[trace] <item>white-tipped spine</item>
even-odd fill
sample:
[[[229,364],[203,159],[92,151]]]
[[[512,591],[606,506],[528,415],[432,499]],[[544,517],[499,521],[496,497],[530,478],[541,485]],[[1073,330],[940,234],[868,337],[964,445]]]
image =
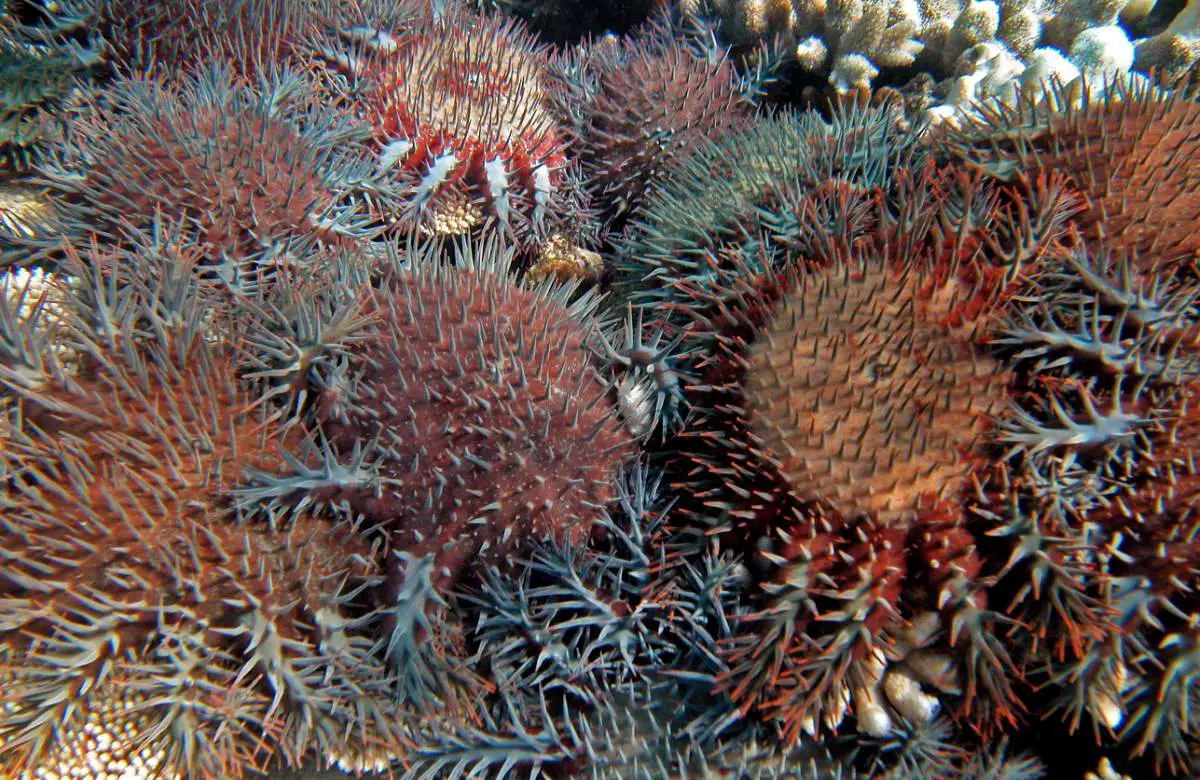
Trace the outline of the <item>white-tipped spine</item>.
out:
[[[488,192],[493,204],[498,221],[502,226],[507,227],[509,223],[510,208],[508,171],[503,157],[498,156],[486,162],[484,167],[488,188]]]
[[[419,183],[413,195],[412,209],[419,210],[426,204],[436,190],[449,179],[451,173],[460,161],[451,151],[436,157]]]
[[[377,163],[377,172],[382,173],[392,168],[406,157],[413,147],[412,141],[406,138],[397,138],[388,142],[381,151]]]
[[[551,180],[550,169],[545,163],[541,163],[533,168],[532,174],[534,190],[534,200],[533,223],[536,230],[540,230],[543,225],[547,208],[551,197],[554,191],[554,186]]]
[[[386,54],[394,53],[398,48],[398,42],[390,33],[376,29],[367,25],[354,25],[338,31],[341,37],[349,42],[360,44],[373,51]]]

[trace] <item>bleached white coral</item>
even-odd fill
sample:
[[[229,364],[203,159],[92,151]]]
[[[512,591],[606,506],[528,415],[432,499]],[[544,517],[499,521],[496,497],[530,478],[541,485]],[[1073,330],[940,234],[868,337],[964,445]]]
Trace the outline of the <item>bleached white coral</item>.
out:
[[[917,0],[782,0],[719,0],[713,4],[723,20],[722,31],[738,44],[782,34],[790,36],[794,42],[796,59],[803,67],[814,72],[829,71],[829,82],[839,93],[868,87],[881,68],[902,68],[913,64],[924,48],[922,29],[926,18]]]
[[[961,74],[950,83],[944,104],[929,109],[928,118],[933,123],[948,122],[955,123],[963,116],[970,114],[978,104],[990,100],[997,100],[1014,106],[1018,99],[1020,80],[1026,66],[1011,52],[997,42],[987,42],[976,45],[962,54],[959,59],[958,70]]]
[[[1069,51],[1078,35],[1089,28],[1102,27],[1117,24],[1120,12],[1129,0],[1066,0],[1061,5],[1059,12],[1046,20],[1042,44],[1054,46],[1064,51]]]
[[[1058,50],[1052,47],[1042,47],[1033,51],[1026,59],[1026,67],[1021,76],[1021,90],[1031,94],[1048,91],[1057,85],[1067,85],[1078,78],[1081,72],[1079,67]]]
[[[829,77],[829,82],[839,94],[845,94],[857,90],[869,90],[873,79],[878,75],[879,71],[868,58],[860,54],[846,54],[838,57],[835,62]]]
[[[882,72],[913,68],[934,79],[942,105],[933,107],[932,118],[956,121],[983,101],[997,99],[1012,103],[1018,90],[1035,90],[1038,95],[1053,81],[1065,84],[1083,75],[1092,94],[1096,85],[1127,75],[1158,70],[1160,83],[1181,77],[1200,63],[1200,0],[1190,0],[1165,29],[1135,42],[1118,22],[1128,25],[1146,18],[1158,0],[714,0],[712,5],[722,18],[721,31],[736,44],[782,35],[790,39],[795,62],[808,71],[825,76],[832,91],[840,94],[870,92]],[[681,0],[685,9],[695,5],[694,0]]]
[[[1000,0],[1000,23],[996,37],[1017,55],[1026,55],[1035,50],[1043,35],[1044,23],[1047,13],[1045,3],[1040,0]]]
[[[1134,60],[1134,47],[1124,30],[1119,25],[1108,25],[1086,29],[1075,38],[1070,50],[1070,59],[1082,69],[1092,80],[1127,72],[1132,68]]]
[[[1160,82],[1170,83],[1182,78],[1200,64],[1200,0],[1190,0],[1161,33],[1136,42],[1134,67],[1143,72],[1154,70],[1159,74]]]
[[[822,39],[834,62],[828,81],[838,93],[845,93],[854,90],[867,90],[880,68],[900,68],[912,65],[925,46],[919,39],[922,22],[921,9],[915,0],[828,0],[821,18]]]
[[[980,44],[996,38],[1000,24],[1000,6],[992,0],[969,0],[955,20],[941,53],[943,67],[952,68],[966,51]]]
[[[828,59],[829,51],[823,40],[816,36],[810,36],[796,44],[794,55],[798,64],[807,70],[812,71],[818,71]]]
[[[935,64],[935,76],[944,79],[964,52],[978,45],[1000,39],[1013,41],[1020,51],[1033,50],[1046,14],[1042,4],[1054,0],[793,0],[717,0],[712,5],[722,18],[722,32],[737,44],[784,34],[792,39],[796,62],[811,72],[825,74],[832,89],[840,94],[871,89],[873,81],[882,70]],[[683,3],[685,14],[693,3]]]

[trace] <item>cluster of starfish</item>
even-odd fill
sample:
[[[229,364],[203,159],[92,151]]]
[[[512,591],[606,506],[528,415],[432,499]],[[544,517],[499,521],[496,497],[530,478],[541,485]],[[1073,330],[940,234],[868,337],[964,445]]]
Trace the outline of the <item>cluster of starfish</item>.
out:
[[[1163,774],[1191,776],[1200,762],[1200,553],[1195,537],[1198,251],[1200,106],[1191,90],[1110,84],[1099,99],[1063,94],[1022,108],[986,110],[962,129],[915,133],[893,105],[803,111],[756,106],[759,84],[704,36],[665,15],[635,34],[550,52],[521,23],[453,4],[374,0],[78,1],[78,7],[39,6],[45,22],[0,28],[40,72],[51,52],[71,72],[12,113],[34,132],[0,143],[40,208],[0,225],[0,767],[11,777],[232,777],[319,762],[349,770],[438,776],[739,777],[1040,777],[1028,726],[1093,731],[1102,747]]]

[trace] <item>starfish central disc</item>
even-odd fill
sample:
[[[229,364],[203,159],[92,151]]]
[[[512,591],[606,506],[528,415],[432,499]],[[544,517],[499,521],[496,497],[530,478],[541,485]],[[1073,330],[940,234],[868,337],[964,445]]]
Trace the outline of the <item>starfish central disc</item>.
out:
[[[492,26],[474,29],[446,31],[440,40],[416,37],[412,42],[410,56],[395,59],[383,80],[381,117],[410,134],[443,134],[463,141],[497,145],[552,133],[555,122],[539,88],[543,81],[540,60],[522,45],[523,41],[511,26]]]
[[[971,452],[976,449],[982,422],[1004,395],[997,363],[975,351],[970,336],[941,324],[953,306],[955,285],[948,284],[931,294],[919,288],[912,273],[896,275],[881,264],[856,268],[850,266],[803,279],[781,302],[776,315],[749,352],[745,405],[751,427],[798,497],[805,499],[827,498],[845,513],[873,514],[886,523],[911,518],[922,495],[942,495],[961,487],[971,468]]]

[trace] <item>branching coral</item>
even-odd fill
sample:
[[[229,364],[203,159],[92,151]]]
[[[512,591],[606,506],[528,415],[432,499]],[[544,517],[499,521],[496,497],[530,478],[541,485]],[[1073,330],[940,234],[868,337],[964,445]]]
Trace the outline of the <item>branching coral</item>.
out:
[[[840,92],[867,90],[881,67],[902,68],[911,65],[924,48],[926,17],[922,6],[915,2],[892,2],[885,0],[814,2],[741,2],[737,0],[717,0],[711,4],[723,21],[722,30],[733,42],[742,44],[774,36],[785,36],[794,46],[796,59],[808,70],[827,73],[830,84]],[[696,13],[701,3],[683,3],[685,12]],[[932,13],[928,23],[942,21]]]
[[[828,83],[828,91],[839,97],[897,96],[894,87],[908,80],[902,91],[910,118],[955,124],[984,104],[997,101],[1016,106],[1020,92],[1035,97],[1056,79],[1081,91],[1084,76],[1091,91],[1098,94],[1105,79],[1147,83],[1152,72],[1162,84],[1174,83],[1195,66],[1198,52],[1194,3],[1182,10],[1170,25],[1160,12],[1149,27],[1144,20],[1152,3],[1117,0],[845,0],[793,2],[770,0],[679,0],[685,16],[716,16],[723,38],[738,47],[766,39],[783,39],[797,65]]]

